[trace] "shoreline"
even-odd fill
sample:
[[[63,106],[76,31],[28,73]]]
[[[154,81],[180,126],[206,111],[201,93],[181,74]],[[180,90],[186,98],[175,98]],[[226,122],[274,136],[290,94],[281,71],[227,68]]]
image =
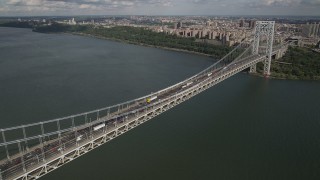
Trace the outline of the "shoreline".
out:
[[[190,51],[182,49],[172,48],[160,46],[148,45],[148,44],[133,42],[134,41],[129,41],[117,39],[104,37],[103,36],[99,36],[83,33],[62,33],[64,34],[68,34],[81,36],[94,38],[106,40],[128,44],[137,45],[141,46],[154,48],[166,50],[178,52],[181,52],[186,53],[199,55],[209,57],[215,58],[211,55],[203,53],[192,51]],[[58,32],[57,34],[59,34]]]
[[[171,48],[167,47],[150,45],[142,43],[139,43],[131,41],[117,39],[104,37],[103,36],[99,36],[83,33],[75,33],[63,32],[61,33],[44,33],[47,34],[64,34],[81,36],[86,37],[94,38],[99,39],[106,40],[123,43],[128,44],[137,45],[141,46],[154,48],[166,50],[177,52],[181,52],[185,53],[198,55],[203,56],[215,58],[213,57],[215,56],[207,54],[198,52],[185,50],[183,49]],[[42,33],[44,32],[33,31],[33,29],[31,28],[23,28],[26,29],[31,29],[31,31],[38,33]],[[0,26],[0,27],[11,28],[20,28],[18,27],[12,27]]]

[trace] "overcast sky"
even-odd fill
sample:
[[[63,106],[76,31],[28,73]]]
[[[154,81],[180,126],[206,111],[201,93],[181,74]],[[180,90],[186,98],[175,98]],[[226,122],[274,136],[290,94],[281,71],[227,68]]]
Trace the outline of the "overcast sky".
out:
[[[45,15],[313,15],[320,16],[320,0],[0,0],[0,16]]]

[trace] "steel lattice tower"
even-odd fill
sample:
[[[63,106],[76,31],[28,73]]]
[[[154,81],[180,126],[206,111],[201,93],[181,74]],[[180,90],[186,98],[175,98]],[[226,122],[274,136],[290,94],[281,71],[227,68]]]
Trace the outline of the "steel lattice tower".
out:
[[[260,40],[261,35],[265,35],[267,40],[267,45],[265,55],[266,55],[266,59],[264,62],[264,75],[269,77],[270,73],[271,60],[273,45],[274,35],[274,31],[275,21],[257,21],[256,23],[254,36],[254,40],[253,45],[252,54],[259,54],[259,50]],[[256,71],[256,65],[254,65],[250,67],[250,72],[255,73]],[[264,55],[264,54],[265,53],[261,54]]]

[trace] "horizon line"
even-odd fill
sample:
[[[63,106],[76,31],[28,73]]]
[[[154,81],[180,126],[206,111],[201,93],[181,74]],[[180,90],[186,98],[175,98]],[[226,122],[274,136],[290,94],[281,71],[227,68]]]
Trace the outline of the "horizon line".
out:
[[[319,17],[320,19],[320,15],[152,15],[132,14],[114,15],[106,15],[108,14],[102,15],[81,15],[77,14],[79,15],[0,15],[0,17],[68,17],[87,16],[152,16],[159,17],[163,16],[184,17],[188,16],[191,17],[210,17],[214,16],[223,17],[242,17],[240,16],[249,17],[247,16],[262,17]]]

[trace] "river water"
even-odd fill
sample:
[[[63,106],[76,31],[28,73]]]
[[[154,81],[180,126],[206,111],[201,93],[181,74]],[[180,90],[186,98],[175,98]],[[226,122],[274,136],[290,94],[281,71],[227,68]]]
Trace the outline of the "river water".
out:
[[[134,179],[143,180],[182,179],[269,180],[282,179],[299,180],[320,179],[320,82],[275,80],[259,78],[240,73],[184,103],[66,165],[43,177],[48,180],[65,179],[108,179],[115,180]],[[214,62],[211,58],[189,54],[120,43],[79,36],[55,34],[39,34],[27,29],[0,28],[0,128],[2,128],[50,119],[87,111],[139,97],[176,83],[200,71]]]

